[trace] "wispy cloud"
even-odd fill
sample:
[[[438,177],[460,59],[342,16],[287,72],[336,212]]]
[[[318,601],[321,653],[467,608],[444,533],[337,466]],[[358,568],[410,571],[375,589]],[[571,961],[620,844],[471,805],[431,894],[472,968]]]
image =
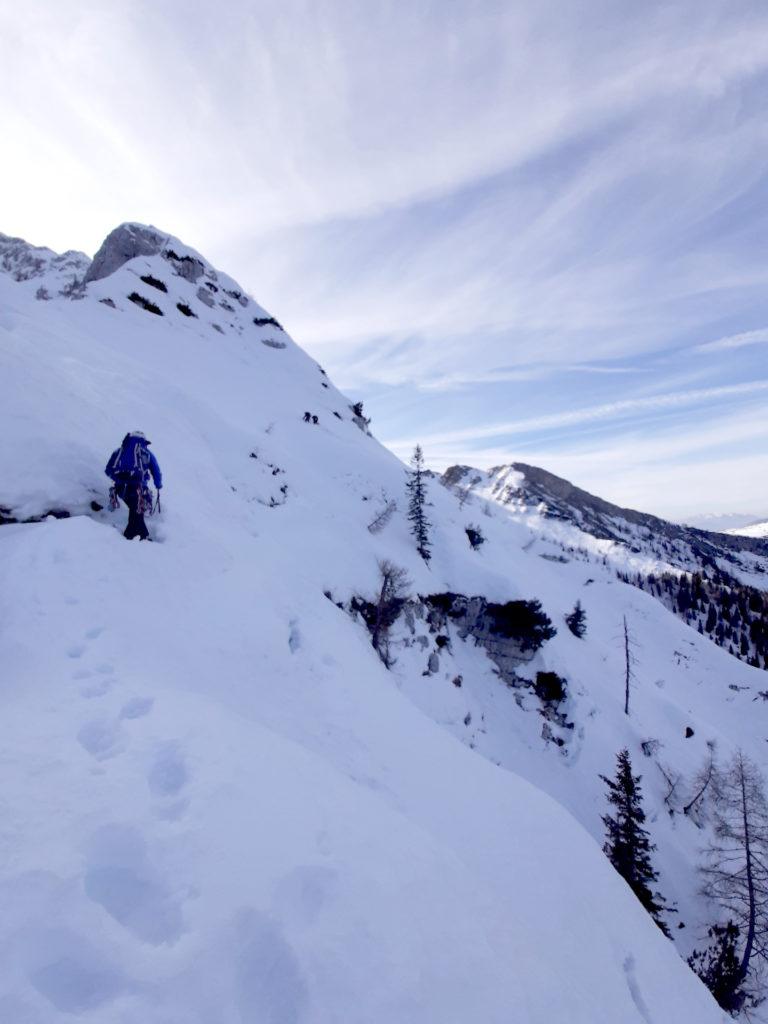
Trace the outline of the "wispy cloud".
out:
[[[741,348],[752,345],[768,343],[768,328],[754,330],[731,335],[697,346],[698,351],[724,351]]]
[[[514,368],[502,367],[493,367],[481,372],[474,372],[470,369],[451,374],[437,375],[420,380],[417,385],[420,391],[448,391],[463,390],[482,384],[514,383],[547,379],[565,374],[587,374],[617,376],[642,374],[649,371],[643,368],[628,366],[613,366],[584,363],[544,365],[534,364]]]
[[[702,512],[733,511],[768,516],[768,477],[764,471],[768,441],[768,416],[749,411],[712,411],[705,421],[674,420],[651,425],[615,424],[611,431],[595,437],[564,435],[549,442],[535,437],[523,443],[477,447],[460,441],[430,441],[425,450],[429,466],[440,470],[459,463],[487,468],[516,461],[542,466],[597,495],[624,506],[649,511],[671,518],[681,518]]]
[[[609,421],[618,420],[635,414],[682,408],[732,398],[768,392],[768,379],[748,383],[693,390],[634,399],[619,400],[599,405],[551,414],[473,427],[415,438],[391,440],[390,445],[396,450],[410,450],[417,442],[422,444],[476,441],[504,436],[514,437],[518,435],[541,432],[555,428],[571,427],[596,421]]]

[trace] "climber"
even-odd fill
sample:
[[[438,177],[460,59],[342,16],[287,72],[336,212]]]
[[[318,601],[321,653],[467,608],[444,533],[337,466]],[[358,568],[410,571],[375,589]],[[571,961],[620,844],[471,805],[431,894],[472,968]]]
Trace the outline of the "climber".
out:
[[[119,448],[113,452],[106,466],[105,473],[114,483],[114,495],[127,505],[129,512],[128,522],[123,536],[130,540],[138,536],[142,540],[151,540],[143,515],[152,512],[152,499],[148,487],[150,475],[158,492],[158,507],[159,505],[159,493],[162,487],[162,475],[156,457],[147,449],[150,443],[142,432],[136,431],[126,434]]]

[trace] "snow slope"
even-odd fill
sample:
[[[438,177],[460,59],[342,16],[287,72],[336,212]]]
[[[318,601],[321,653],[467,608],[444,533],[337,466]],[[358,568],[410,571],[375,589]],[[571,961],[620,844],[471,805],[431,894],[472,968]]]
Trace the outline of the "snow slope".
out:
[[[760,538],[768,538],[768,521],[755,522],[737,529],[732,529],[727,532],[733,535]]]
[[[725,532],[737,532],[741,527],[750,525],[761,518],[758,514],[730,513],[704,513],[697,515],[692,515],[680,521],[684,525],[708,531]]]
[[[466,512],[449,491],[433,484],[434,559],[428,568],[415,555],[402,508],[405,467],[356,424],[349,402],[291,340],[234,284],[203,262],[202,278],[248,299],[225,321],[161,251],[190,252],[164,234],[160,251],[135,257],[82,287],[82,299],[34,300],[37,286],[0,275],[0,385],[7,440],[0,453],[0,506],[15,520],[68,511],[72,516],[0,527],[0,656],[4,723],[0,1019],[26,1024],[79,1020],[107,1024],[493,1022],[596,1024],[713,1024],[724,1016],[605,860],[599,848],[598,771],[610,772],[614,750],[654,730],[673,748],[676,763],[693,765],[707,734],[724,738],[749,723],[725,679],[758,685],[757,675],[690,633],[651,599],[580,562],[554,562],[559,546],[540,523],[516,521],[506,509],[480,511],[489,542],[477,553],[465,541]],[[494,679],[483,653],[454,637],[438,672],[422,677],[428,651],[404,630],[393,672],[384,669],[362,624],[333,602],[374,591],[383,556],[408,569],[414,595],[453,589],[498,600],[538,596],[557,625],[578,594],[591,617],[589,645],[561,630],[530,665],[567,669],[583,732],[562,750],[538,736],[539,720]],[[125,515],[90,509],[104,502],[106,458],[128,428],[146,431],[165,474],[164,513],[150,525],[158,544],[128,544],[120,535]],[[637,717],[625,721],[615,707],[616,648],[611,639],[618,605],[632,607],[654,656],[637,694]],[[670,879],[693,846],[672,839],[693,824],[658,817]],[[165,282],[168,292],[154,295],[163,317],[126,300],[143,275]],[[390,495],[402,506],[381,534],[366,528]],[[698,739],[685,747],[679,736],[694,704]],[[486,733],[460,725],[467,709],[487,723]],[[465,685],[453,687],[451,658],[464,667]],[[179,301],[199,315],[177,314]]]

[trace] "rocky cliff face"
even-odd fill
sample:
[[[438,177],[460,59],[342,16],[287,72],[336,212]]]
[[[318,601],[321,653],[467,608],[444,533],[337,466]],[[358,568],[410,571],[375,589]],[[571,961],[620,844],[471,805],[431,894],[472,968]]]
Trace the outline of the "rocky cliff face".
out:
[[[130,260],[140,256],[154,256],[160,254],[170,238],[153,227],[147,227],[136,224],[126,223],[119,226],[108,235],[95,255],[85,277],[86,283],[107,277],[113,273]]]

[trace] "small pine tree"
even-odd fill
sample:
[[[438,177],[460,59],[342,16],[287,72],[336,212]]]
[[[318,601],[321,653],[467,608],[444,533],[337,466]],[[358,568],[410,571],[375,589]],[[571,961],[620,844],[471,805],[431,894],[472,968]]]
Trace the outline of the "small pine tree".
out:
[[[623,877],[654,921],[666,936],[671,936],[661,915],[667,908],[660,894],[650,888],[659,878],[651,863],[651,853],[656,849],[643,826],[646,817],[642,807],[642,796],[639,785],[641,776],[633,776],[628,749],[623,749],[617,756],[617,772],[615,781],[601,775],[608,788],[608,801],[616,810],[615,816],[605,815],[602,819],[606,827],[606,842],[603,849],[618,873]]]
[[[586,614],[578,599],[576,604],[570,614],[566,616],[566,623],[569,629],[576,637],[581,638],[586,634]]]
[[[707,931],[712,942],[709,947],[702,951],[694,950],[687,963],[707,986],[722,1009],[732,1014],[740,1011],[748,995],[742,988],[745,977],[737,950],[740,933],[738,926],[729,920],[726,925],[714,925]]]
[[[406,485],[409,495],[407,516],[411,524],[411,529],[415,539],[418,552],[426,563],[431,559],[431,547],[429,536],[431,525],[427,517],[425,509],[427,504],[426,497],[425,471],[423,453],[420,445],[416,445],[411,462],[413,468]]]

